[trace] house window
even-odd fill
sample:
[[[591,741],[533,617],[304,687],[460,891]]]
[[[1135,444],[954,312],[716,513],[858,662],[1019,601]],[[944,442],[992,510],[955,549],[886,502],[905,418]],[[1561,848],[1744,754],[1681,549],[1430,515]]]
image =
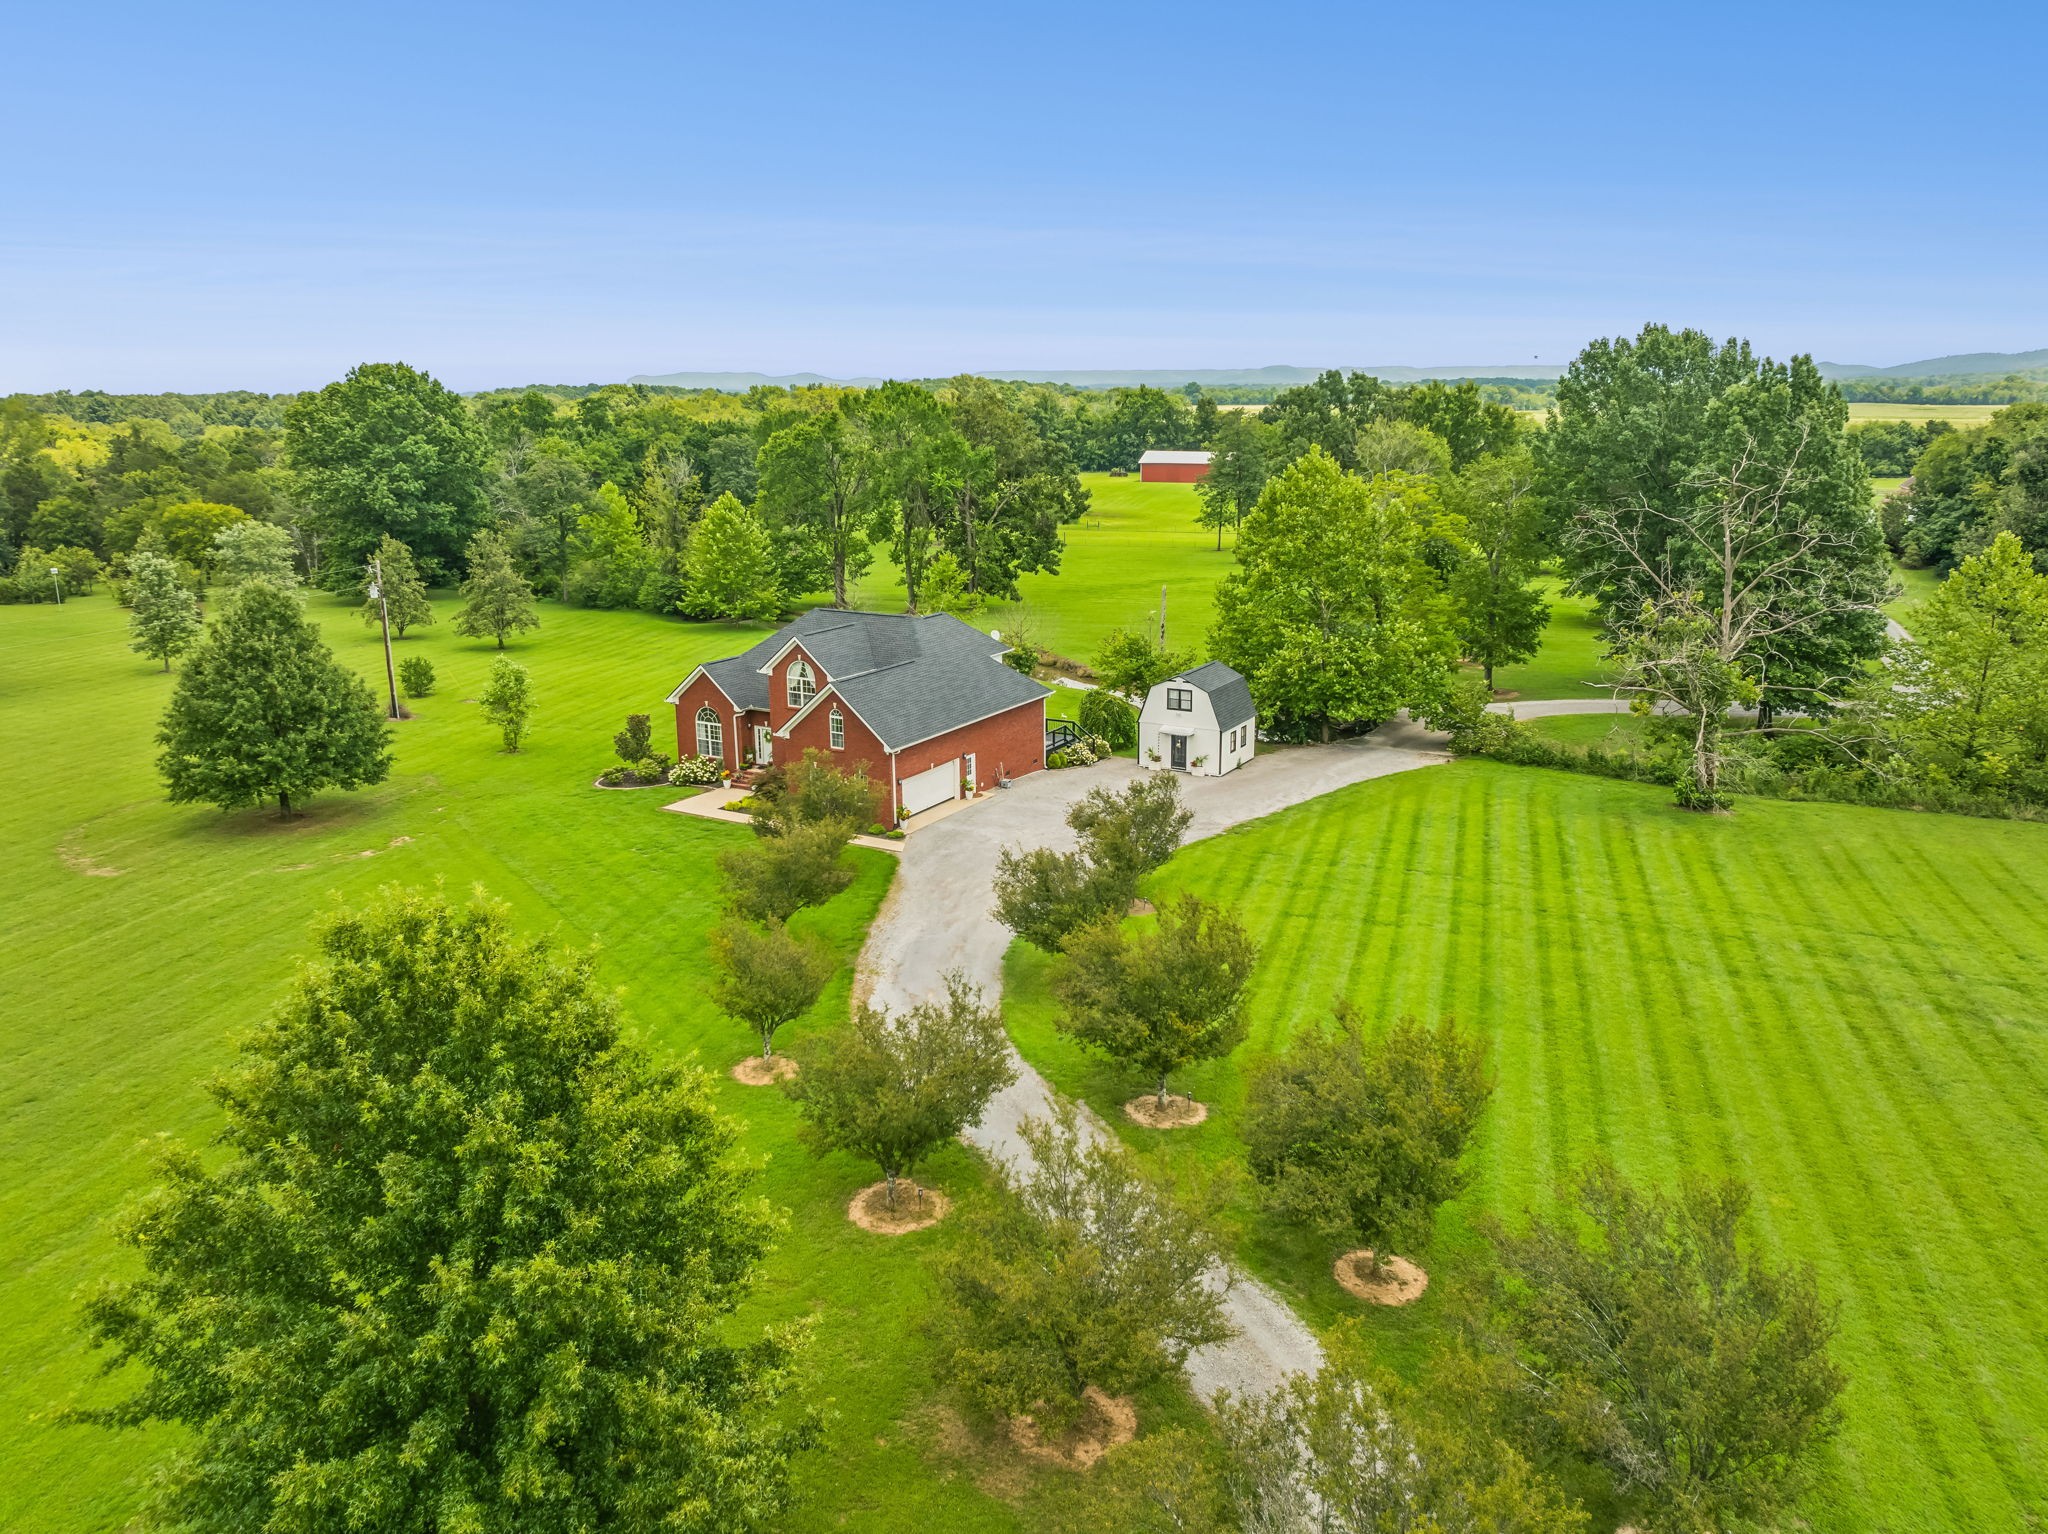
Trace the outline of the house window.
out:
[[[1193,711],[1192,689],[1168,687],[1165,706],[1171,711]]]
[[[806,661],[799,657],[788,669],[786,680],[786,695],[788,706],[794,709],[803,707],[815,696],[817,689],[814,673]]]
[[[845,736],[843,715],[839,709],[835,708],[829,712],[829,737],[831,750],[843,750],[845,746]]]
[[[705,757],[723,759],[722,724],[714,709],[707,706],[700,709],[696,717],[697,755]]]

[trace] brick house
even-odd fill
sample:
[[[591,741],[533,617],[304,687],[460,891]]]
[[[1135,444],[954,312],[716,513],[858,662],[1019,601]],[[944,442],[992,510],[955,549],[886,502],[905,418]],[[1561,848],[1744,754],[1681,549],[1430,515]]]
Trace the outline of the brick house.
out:
[[[1045,687],[1001,661],[1007,645],[949,615],[883,614],[822,608],[813,610],[739,655],[700,665],[668,696],[676,711],[678,753],[715,757],[734,773],[780,761],[798,761],[808,748],[827,752],[845,772],[864,767],[876,788],[878,822],[896,824],[898,805],[909,815],[1042,768],[1046,752]]]

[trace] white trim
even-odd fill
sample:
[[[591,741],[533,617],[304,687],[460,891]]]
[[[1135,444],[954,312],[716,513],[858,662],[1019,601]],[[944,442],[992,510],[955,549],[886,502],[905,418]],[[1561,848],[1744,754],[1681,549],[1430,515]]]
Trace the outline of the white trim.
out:
[[[829,696],[837,696],[834,684],[828,681],[826,685],[814,694],[812,698],[787,720],[784,726],[774,731],[777,736],[787,738],[790,731],[823,701]],[[863,725],[867,728],[866,721],[862,720]],[[858,718],[858,711],[853,711]]]
[[[700,663],[668,697],[665,701],[672,705],[680,704],[682,695],[700,674],[706,678],[720,694],[736,707],[742,707],[735,698],[720,685],[715,676],[711,675],[705,665]]]

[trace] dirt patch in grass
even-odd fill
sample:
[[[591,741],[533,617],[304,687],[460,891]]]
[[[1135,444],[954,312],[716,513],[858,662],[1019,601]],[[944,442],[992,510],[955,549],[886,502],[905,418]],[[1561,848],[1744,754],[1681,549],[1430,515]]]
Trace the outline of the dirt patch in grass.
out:
[[[950,1199],[939,1190],[921,1188],[905,1179],[899,1181],[893,1207],[888,1201],[888,1185],[886,1179],[861,1189],[848,1204],[847,1217],[862,1229],[878,1234],[897,1235],[927,1228],[939,1222],[950,1209]]]
[[[1155,1093],[1128,1100],[1123,1106],[1124,1115],[1133,1122],[1153,1129],[1170,1129],[1195,1126],[1206,1120],[1209,1112],[1207,1106],[1189,1097],[1169,1095],[1163,1110]]]
[[[1352,1295],[1370,1303],[1389,1306],[1402,1306],[1413,1302],[1426,1290],[1429,1281],[1426,1271],[1399,1255],[1387,1257],[1376,1273],[1370,1269],[1371,1249],[1359,1249],[1337,1257],[1332,1272],[1339,1285]]]
[[[1132,916],[1156,914],[1156,906],[1149,900],[1139,897],[1131,901],[1127,913]]]
[[[798,1066],[796,1061],[786,1056],[750,1056],[731,1068],[731,1078],[747,1086],[763,1086],[776,1084],[797,1074]]]
[[[63,841],[58,848],[58,856],[67,868],[86,877],[105,878],[122,876],[124,870],[99,862],[80,847],[78,834]]]
[[[1108,1450],[1133,1441],[1138,1420],[1131,1397],[1111,1397],[1092,1384],[1084,1389],[1082,1413],[1063,1434],[1049,1440],[1029,1414],[1013,1418],[1010,1425],[1011,1440],[1021,1452],[1034,1459],[1076,1470],[1090,1470]]]

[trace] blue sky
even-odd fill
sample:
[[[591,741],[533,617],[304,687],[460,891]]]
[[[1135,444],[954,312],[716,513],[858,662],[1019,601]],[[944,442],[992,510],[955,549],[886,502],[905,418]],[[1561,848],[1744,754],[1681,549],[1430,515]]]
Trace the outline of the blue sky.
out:
[[[1891,363],[1938,353],[2048,346],[2048,154],[2041,148],[2048,7],[1834,5],[895,5],[446,5],[10,7],[0,199],[0,389],[297,389],[371,359],[412,361],[462,388],[700,368],[921,376],[965,369],[1563,362],[1588,338],[1662,319],[1837,361]]]

